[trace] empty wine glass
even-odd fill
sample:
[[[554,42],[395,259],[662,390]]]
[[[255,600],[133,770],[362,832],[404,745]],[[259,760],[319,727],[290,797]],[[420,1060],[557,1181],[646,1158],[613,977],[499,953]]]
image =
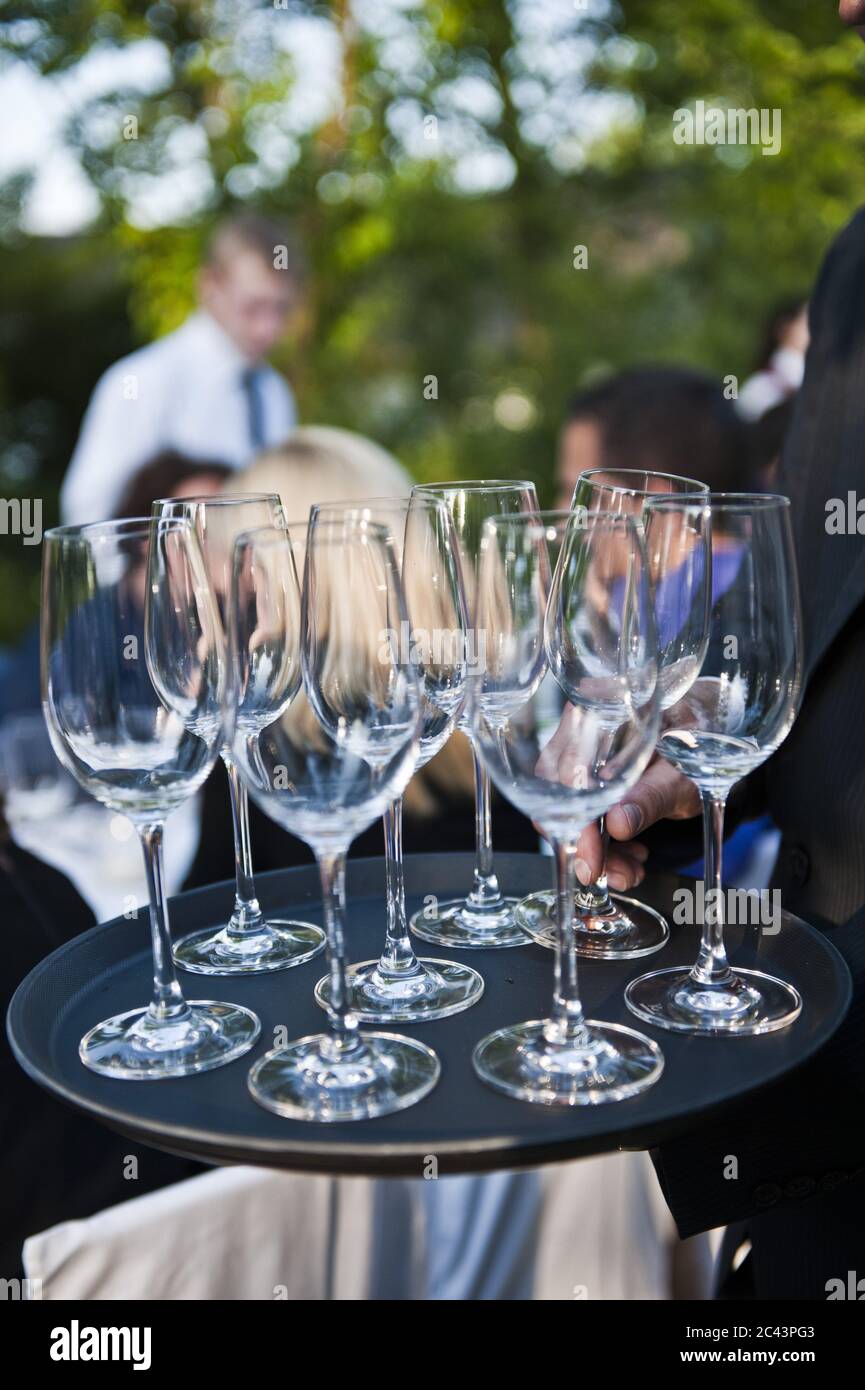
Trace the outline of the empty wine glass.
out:
[[[180,991],[172,959],[162,859],[163,820],[200,787],[214,765],[220,740],[224,655],[219,618],[195,534],[186,520],[136,519],[46,531],[42,586],[42,699],[54,751],[82,787],[106,807],[131,819],[139,833],[144,853],[150,901],[154,986],[152,1002],[99,1023],[80,1042],[80,1058],[88,1068],[108,1076],[136,1080],[183,1076],[221,1066],[248,1051],[261,1031],[256,1015],[239,1005],[208,1000],[187,1002]]]
[[[658,690],[662,712],[682,698],[698,673],[707,645],[710,583],[709,568],[709,510],[696,508],[676,525],[669,523],[661,545],[659,536],[649,555],[649,572],[655,598],[655,617],[659,640]],[[662,914],[637,899],[609,892],[605,873],[586,889],[578,885],[576,937],[578,955],[604,959],[632,959],[659,951],[669,939],[669,926]],[[647,501],[676,489],[695,498],[708,495],[708,487],[696,481],[665,474],[619,469],[597,469],[584,472],[577,485],[573,506],[588,511],[606,510],[627,515],[640,522]],[[517,907],[517,919],[537,943],[552,948],[555,943],[555,894],[544,890],[524,898]],[[605,846],[608,839],[601,823]]]
[[[417,493],[410,499],[387,498],[317,505],[312,511],[308,529],[312,535],[322,523],[337,527],[342,518],[350,534],[364,518],[385,526],[394,539],[409,616],[403,631],[381,635],[398,643],[405,658],[415,665],[420,683],[421,715],[416,770],[424,766],[445,745],[464,703],[468,659],[466,604],[460,564],[450,514],[443,502]],[[350,1006],[363,1022],[419,1022],[445,1017],[471,1006],[484,992],[482,975],[463,963],[415,956],[407,924],[402,848],[403,796],[391,802],[384,815],[387,903],[385,945],[380,959],[351,965],[347,973]],[[315,988],[318,1001],[326,1005],[330,992],[330,980],[326,975]]]
[[[475,774],[476,860],[473,887],[467,896],[429,904],[411,916],[411,930],[422,939],[450,948],[516,947],[529,943],[531,939],[513,916],[518,899],[502,895],[493,866],[490,779],[477,752],[468,719],[464,713],[459,726],[471,739]],[[459,551],[469,610],[470,668],[482,666],[484,659],[483,642],[474,614],[483,521],[492,514],[538,513],[538,501],[534,485],[530,481],[463,481],[417,487],[412,495],[430,496],[445,503],[452,519]]]
[[[264,915],[256,895],[253,873],[248,800],[226,738],[220,751],[229,782],[235,853],[235,904],[226,926],[201,928],[180,938],[174,945],[174,959],[181,967],[194,973],[221,975],[260,973],[299,966],[324,951],[324,933],[311,923]],[[223,620],[230,590],[234,544],[239,535],[257,528],[284,524],[280,500],[275,494],[250,493],[157,500],[153,505],[153,515],[188,517],[197,532],[210,579]]]
[[[541,827],[553,846],[557,873],[557,933],[552,1014],[546,1018],[503,1027],[483,1039],[474,1050],[474,1066],[484,1082],[516,1098],[549,1104],[582,1105],[625,1099],[656,1082],[664,1062],[658,1044],[627,1027],[585,1019],[579,996],[575,944],[575,855],[582,829],[620,799],[648,764],[658,732],[657,647],[645,553],[636,522],[623,515],[552,512],[535,516],[493,517],[484,527],[476,622],[487,635],[485,672],[470,679],[469,714],[478,753],[499,791]],[[545,670],[551,670],[564,698],[559,723],[552,731],[538,693]]]
[[[311,847],[319,864],[323,892],[330,986],[326,1006],[331,1031],[300,1038],[267,1054],[250,1070],[249,1089],[257,1102],[280,1115],[325,1122],[369,1118],[395,1111],[418,1102],[436,1083],[441,1069],[434,1051],[416,1040],[389,1032],[361,1031],[350,1007],[346,977],[345,856],[352,841],[405,789],[417,756],[420,696],[415,668],[388,633],[408,620],[395,545],[386,529],[360,517],[354,525],[321,523],[306,540],[301,615],[302,685],[277,719],[255,734],[235,728],[232,745],[245,786],[264,812]],[[294,664],[298,650],[284,613],[286,587],[263,582],[248,589],[245,603],[232,601],[231,692],[243,689],[238,673],[263,636],[288,690],[295,685]],[[247,536],[255,570],[262,575],[290,567],[290,550],[303,555],[303,542],[282,531],[271,530]],[[293,654],[278,657],[280,642],[293,646]]]
[[[650,549],[708,507],[711,513],[712,597],[708,648],[698,677],[685,696],[665,713],[658,747],[665,759],[697,785],[703,805],[706,900],[700,951],[694,968],[674,967],[646,974],[628,985],[625,998],[632,1012],[658,1026],[687,1033],[749,1035],[773,1031],[793,1023],[801,1009],[801,999],[794,987],[761,971],[729,967],[724,946],[724,900],[722,882],[723,823],[726,800],[732,786],[762,764],[790,733],[801,696],[801,619],[788,499],[776,495],[711,493],[706,499],[676,498],[651,500],[645,510],[645,525]]]

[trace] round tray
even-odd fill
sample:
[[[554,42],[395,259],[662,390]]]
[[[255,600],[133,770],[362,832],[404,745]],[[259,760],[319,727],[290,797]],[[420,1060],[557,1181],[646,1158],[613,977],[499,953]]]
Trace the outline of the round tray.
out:
[[[483,973],[487,988],[479,1003],[462,1014],[422,1025],[393,1026],[434,1046],[442,1061],[442,1080],[421,1103],[394,1115],[363,1121],[320,1124],[284,1119],[257,1106],[246,1089],[249,1065],[273,1045],[274,1029],[284,1026],[290,1039],[321,1029],[325,1021],[312,993],[324,969],[323,956],[293,970],[236,980],[179,973],[186,996],[222,998],[252,1007],[262,1019],[262,1038],[250,1053],[230,1065],[198,1076],[137,1084],[101,1077],[85,1069],[78,1057],[78,1040],[96,1021],[145,1003],[152,988],[148,929],[145,912],[136,921],[117,919],[88,931],[43,960],[21,983],[10,1005],[7,1027],[16,1058],[32,1078],[68,1103],[129,1136],[163,1149],[217,1163],[239,1162],[330,1173],[421,1176],[432,1170],[447,1173],[523,1167],[622,1148],[645,1149],[693,1128],[700,1117],[764,1086],[803,1063],[831,1037],[848,1009],[851,987],[847,965],[823,935],[787,913],[777,935],[729,929],[730,959],[744,967],[756,964],[794,983],[804,997],[803,1011],[794,1025],[775,1034],[735,1039],[692,1038],[652,1028],[632,1018],[622,999],[626,982],[647,970],[695,960],[698,928],[672,926],[672,939],[662,951],[640,960],[619,962],[580,961],[581,984],[588,1017],[633,1024],[657,1039],[667,1062],[660,1082],[638,1097],[618,1103],[562,1109],[512,1100],[485,1087],[471,1069],[474,1043],[497,1026],[546,1015],[552,987],[553,953],[539,946],[454,953]],[[352,960],[378,956],[384,933],[384,865],[378,859],[350,861],[348,872],[348,942]],[[453,896],[471,885],[472,854],[410,856],[405,863],[409,911],[421,906],[425,895]],[[258,890],[264,909],[322,922],[317,869],[308,867],[260,875]],[[223,921],[232,906],[232,889],[223,883],[180,896],[171,903],[173,935]],[[503,890],[521,896],[551,883],[552,860],[542,855],[499,855],[495,864]],[[669,915],[678,879],[648,879],[639,895]],[[420,955],[447,956],[447,952],[416,941]]]

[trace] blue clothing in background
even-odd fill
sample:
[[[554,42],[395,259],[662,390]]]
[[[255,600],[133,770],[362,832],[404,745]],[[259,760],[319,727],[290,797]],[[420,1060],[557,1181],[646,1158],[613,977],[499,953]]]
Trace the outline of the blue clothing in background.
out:
[[[40,683],[40,638],[38,622],[29,628],[17,646],[0,649],[0,723],[11,714],[38,712],[41,708]]]

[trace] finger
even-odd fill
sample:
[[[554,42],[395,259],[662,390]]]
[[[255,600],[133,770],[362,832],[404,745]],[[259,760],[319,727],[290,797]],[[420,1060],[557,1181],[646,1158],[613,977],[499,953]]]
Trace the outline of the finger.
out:
[[[646,878],[646,870],[643,864],[627,856],[610,854],[607,861],[607,875],[609,884],[615,891],[626,891],[639,885]]]
[[[600,876],[603,871],[604,859],[603,844],[597,823],[593,823],[582,832],[578,842],[576,862],[576,871],[578,879],[586,887]]]
[[[614,847],[611,843],[606,858],[606,869],[607,873],[628,871],[626,872],[639,871],[644,874],[646,869],[645,861],[631,854],[629,845],[622,849],[617,843]]]
[[[632,887],[643,881],[646,875],[646,865],[630,853],[630,846],[624,849],[611,845],[608,850],[606,868],[608,878],[613,886],[624,888]],[[620,881],[617,885],[616,880]]]
[[[697,814],[699,810],[699,799],[693,784],[660,758],[651,764],[643,776],[628,793],[624,801],[610,810],[606,817],[606,826],[611,836],[618,841],[628,841],[659,820],[665,818],[682,818]]]

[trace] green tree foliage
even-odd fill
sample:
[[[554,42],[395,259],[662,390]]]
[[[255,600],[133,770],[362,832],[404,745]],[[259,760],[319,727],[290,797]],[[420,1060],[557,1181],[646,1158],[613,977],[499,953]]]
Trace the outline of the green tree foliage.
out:
[[[303,311],[278,358],[296,388],[303,420],[346,424],[381,440],[418,476],[530,476],[548,500],[556,433],[567,393],[602,371],[640,361],[675,361],[741,377],[750,369],[762,316],[777,297],[809,288],[827,244],[861,197],[865,127],[860,40],[840,28],[832,5],[805,0],[622,0],[486,0],[358,0],[325,6],[289,0],[29,0],[0,10],[0,49],[8,65],[26,64],[48,84],[71,83],[97,55],[121,57],[143,42],[157,46],[165,71],[143,92],[118,61],[117,85],[71,104],[63,136],[99,197],[100,216],[85,232],[61,239],[27,234],[30,177],[19,169],[0,190],[0,313],[3,488],[44,495],[48,519],[87,396],[99,371],[128,346],[175,327],[192,303],[194,265],[215,215],[241,204],[290,219],[309,257],[309,291]],[[719,106],[780,110],[782,149],[770,157],[754,146],[678,145],[673,138],[675,113],[700,101]],[[32,603],[0,602],[0,638],[32,613]],[[339,59],[309,72],[310,51]]]

